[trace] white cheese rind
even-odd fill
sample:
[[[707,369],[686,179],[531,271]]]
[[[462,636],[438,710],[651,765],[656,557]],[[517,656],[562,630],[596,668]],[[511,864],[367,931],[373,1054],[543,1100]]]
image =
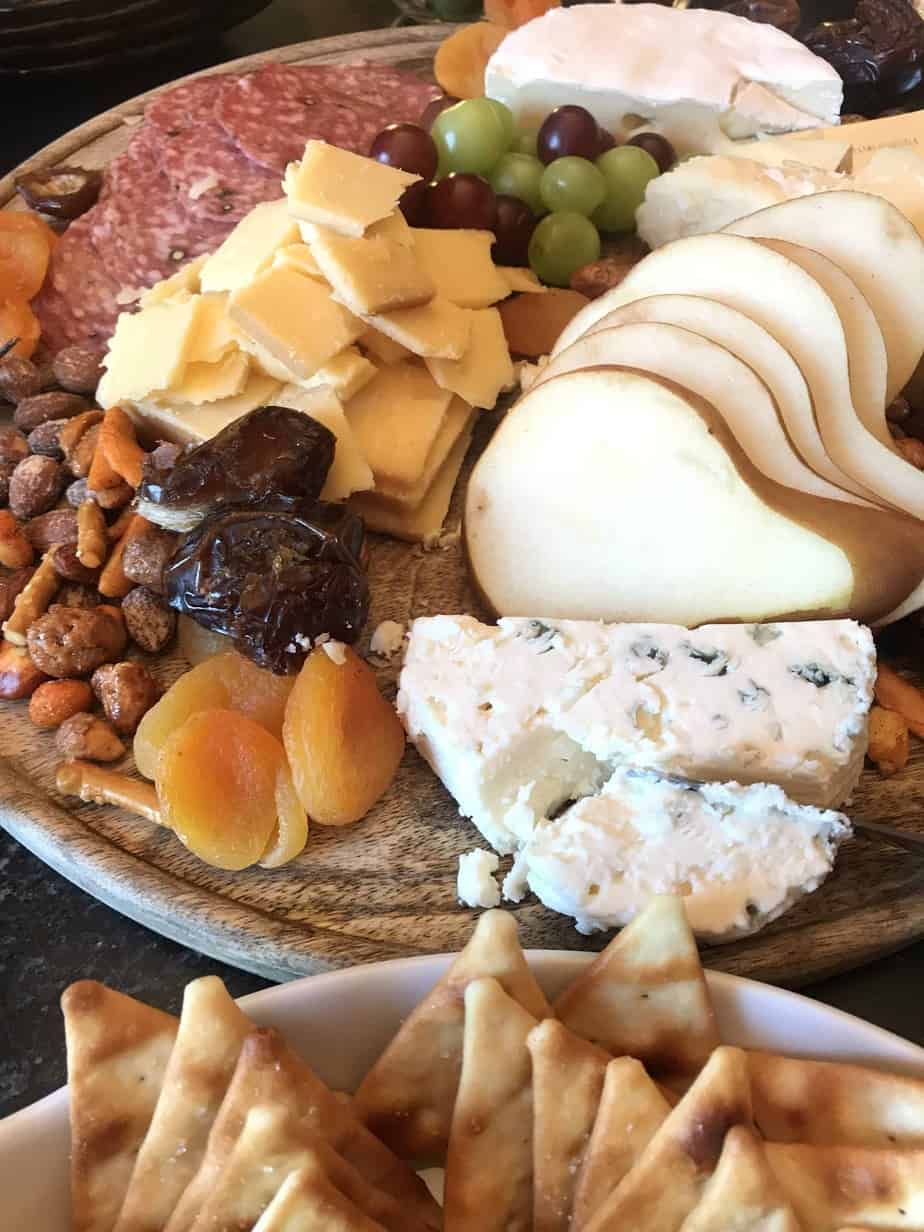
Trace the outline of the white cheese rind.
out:
[[[553,9],[508,34],[486,65],[485,94],[510,106],[521,124],[538,123],[556,106],[572,102],[586,107],[602,125],[618,135],[626,133],[626,117],[638,117],[647,129],[655,128],[670,139],[680,154],[720,151],[740,139],[838,124],[843,87],[837,71],[794,39],[769,25],[706,9],[681,9],[645,4],[588,4]]]
[[[870,631],[852,621],[707,626],[691,631],[680,627],[506,618],[489,627],[468,616],[437,616],[412,622],[396,705],[413,742],[487,840],[501,853],[513,852],[528,841],[536,823],[567,801],[597,793],[618,766],[635,765],[699,780],[777,783],[797,801],[828,807],[847,800],[861,773],[867,742],[867,718],[875,675],[875,652]]]
[[[683,894],[687,916],[696,935],[711,940],[753,933],[786,911],[796,900],[816,889],[831,871],[839,844],[852,833],[849,821],[841,813],[793,804],[777,786],[728,783],[699,784],[668,779],[652,771],[617,770],[599,795],[578,802],[557,819],[540,824],[520,859],[529,886],[548,907],[575,918],[578,931],[586,933],[625,925],[656,894]]]

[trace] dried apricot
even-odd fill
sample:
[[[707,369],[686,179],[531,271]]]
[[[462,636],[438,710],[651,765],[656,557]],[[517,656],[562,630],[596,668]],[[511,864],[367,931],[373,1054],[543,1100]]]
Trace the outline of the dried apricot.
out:
[[[158,757],[169,736],[192,714],[207,708],[233,709],[245,715],[277,737],[281,736],[286,703],[294,683],[294,678],[276,676],[258,667],[232,650],[207,659],[181,676],[142,720],[135,735],[134,754],[138,771],[150,780],[155,778]]]
[[[379,692],[374,673],[351,649],[338,643],[330,643],[312,650],[299,673],[286,708],[283,739],[299,800],[317,824],[338,826],[355,822],[365,815],[387,789],[397,770],[404,749],[404,731],[392,707]]]
[[[50,249],[43,236],[32,230],[8,230],[0,228],[0,288],[3,294],[31,300],[41,288],[47,271]]]
[[[177,651],[190,665],[195,666],[208,658],[226,651],[229,645],[229,640],[226,636],[207,630],[187,616],[180,614],[178,618],[177,631]]]
[[[508,32],[503,27],[487,21],[480,21],[461,27],[449,36],[437,49],[434,60],[434,73],[438,83],[445,93],[460,99],[484,96],[484,74],[488,61]]]
[[[308,836],[309,820],[301,804],[292,781],[290,769],[287,765],[285,774],[277,776],[276,788],[277,825],[259,861],[260,867],[271,868],[280,867],[295,858],[305,847]]]
[[[37,214],[30,211],[16,210],[1,210],[0,215],[0,232],[29,233],[37,236],[43,240],[50,255],[58,241],[58,236],[52,228]]]
[[[551,8],[558,7],[560,0],[485,0],[484,5],[485,19],[509,30],[515,29],[529,21],[543,14]]]
[[[562,330],[570,321],[590,300],[575,290],[553,288],[541,295],[525,294],[513,297],[498,305],[508,346],[512,354],[534,358],[550,353]]]
[[[164,821],[189,849],[212,866],[230,870],[243,869],[259,861],[279,832],[300,830],[300,819],[289,814],[298,807],[282,745],[261,726],[237,711],[208,708],[190,716],[168,739],[159,757],[155,784]],[[280,804],[286,815],[280,819]]]
[[[0,283],[0,351],[27,359],[34,353],[40,337],[40,327],[37,319],[25,299],[8,294],[4,286]],[[18,340],[9,352],[5,351],[6,344],[13,339]]]

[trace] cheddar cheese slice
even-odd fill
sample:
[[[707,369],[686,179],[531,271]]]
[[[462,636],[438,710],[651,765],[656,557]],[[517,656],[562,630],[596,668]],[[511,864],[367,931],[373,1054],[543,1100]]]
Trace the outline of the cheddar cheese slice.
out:
[[[403,192],[420,177],[317,140],[309,140],[301,162],[291,163],[286,170],[284,184],[291,217],[328,227],[346,236],[360,237],[374,223],[393,213]]]
[[[272,261],[273,265],[288,265],[304,275],[317,279],[323,279],[323,275],[311,253],[309,245],[305,243],[293,243],[276,250]]]
[[[436,438],[430,449],[421,475],[414,485],[403,488],[393,485],[387,479],[380,479],[376,486],[376,495],[383,507],[392,506],[396,511],[411,512],[423,502],[444,462],[459,439],[470,427],[474,421],[474,409],[457,396],[451,402]]]
[[[179,301],[166,301],[155,304],[135,314],[123,313],[119,316],[103,365],[106,370],[97,390],[97,401],[104,409],[123,401],[137,401],[148,396],[152,390],[169,388],[181,377],[190,358],[202,312],[202,297],[192,296]]]
[[[413,249],[385,235],[372,234],[357,238],[342,235],[328,228],[315,227],[308,242],[312,255],[338,300],[356,314],[373,314],[425,304],[433,298],[436,289],[434,281],[418,262]]]
[[[545,293],[549,288],[541,282],[531,269],[519,267],[498,266],[497,271],[506,282],[511,293]]]
[[[214,362],[193,361],[188,364],[181,378],[170,388],[153,395],[158,400],[199,405],[236,397],[245,390],[250,372],[249,358],[239,351],[233,351]]]
[[[205,262],[200,273],[200,287],[204,292],[235,291],[251,283],[256,276],[272,262],[276,249],[299,241],[298,224],[289,216],[286,200],[282,199],[259,204],[242,219],[219,247]]]
[[[493,263],[490,253],[494,239],[493,232],[471,229],[429,229],[413,228],[414,252],[419,263],[433,280],[440,295],[461,308],[485,308],[510,295],[509,283]]]
[[[173,401],[159,402],[152,399],[146,399],[128,407],[131,414],[141,422],[143,428],[152,429],[160,438],[182,444],[197,444],[210,438],[237,419],[260,406],[273,404],[276,395],[281,388],[280,383],[260,373],[251,372],[247,384],[239,395],[199,406],[189,406]]]
[[[208,253],[203,255],[186,264],[171,276],[156,283],[141,296],[138,302],[140,307],[144,308],[165,301],[180,293],[194,293],[199,291],[201,270],[209,258]]]
[[[484,409],[493,409],[502,390],[513,385],[514,372],[500,314],[494,307],[470,311],[471,333],[469,346],[461,359],[427,358],[426,364],[437,384],[459,396],[472,405]]]
[[[350,346],[327,362],[309,379],[301,383],[306,390],[324,386],[331,388],[341,402],[348,402],[375,377],[378,371],[377,367],[354,347]]]
[[[366,321],[382,334],[404,347],[413,354],[422,357],[462,358],[468,346],[471,329],[470,313],[456,306],[446,299],[438,295],[427,304],[369,316]]]
[[[371,356],[380,363],[388,365],[413,357],[413,352],[403,345],[382,333],[370,325],[360,338],[359,343],[366,353]]]

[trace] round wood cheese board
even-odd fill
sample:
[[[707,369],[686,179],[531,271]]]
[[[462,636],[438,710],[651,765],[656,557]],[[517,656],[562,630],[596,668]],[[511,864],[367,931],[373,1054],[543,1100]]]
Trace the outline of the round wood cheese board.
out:
[[[304,854],[282,869],[226,873],[203,864],[168,833],[117,810],[63,800],[53,787],[57,760],[51,735],[36,732],[22,703],[1,703],[0,708],[0,824],[49,865],[112,908],[185,945],[269,978],[284,979],[362,962],[461,949],[470,933],[473,912],[460,906],[455,893],[458,855],[484,842],[424,762],[409,748],[387,797],[360,824],[342,830],[314,827]],[[707,966],[793,986],[861,964],[924,936],[924,862],[897,848],[858,838],[845,844],[830,880],[784,917],[753,938],[706,950]],[[461,500],[470,464],[489,437],[495,416],[482,417],[440,546],[431,550],[372,536],[370,579],[373,602],[363,651],[378,622],[446,612],[483,613],[468,579],[458,529]],[[364,33],[301,44],[245,58],[209,71],[246,70],[268,62],[378,61],[431,75],[433,53],[450,28],[443,25]],[[67,162],[102,168],[125,147],[151,93],[106,112],[56,141],[0,182],[0,208],[15,208],[14,175]],[[924,831],[924,744],[916,743],[908,768],[890,780],[867,769],[849,811],[855,817]],[[525,947],[600,950],[609,935],[581,936],[569,920],[528,899],[515,908]],[[152,669],[166,684],[183,668],[180,661],[160,658]],[[398,665],[378,663],[381,687],[393,697]]]

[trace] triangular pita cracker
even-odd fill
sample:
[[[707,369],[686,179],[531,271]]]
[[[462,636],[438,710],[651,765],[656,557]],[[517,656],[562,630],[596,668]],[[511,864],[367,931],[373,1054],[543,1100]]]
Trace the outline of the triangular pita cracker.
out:
[[[555,1002],[555,1013],[573,1032],[617,1055],[635,1056],[655,1074],[696,1074],[719,1042],[714,1013],[694,938],[679,897],[657,895],[607,947],[591,965]]]
[[[883,1229],[924,1229],[924,1150],[904,1150],[855,1147],[766,1143],[765,1148],[768,1161],[804,1232],[827,1232],[848,1224]]]
[[[636,1164],[656,1132],[668,1117],[671,1105],[638,1060],[628,1057],[610,1060],[607,1067],[601,1099],[582,1164],[576,1180],[571,1232],[581,1232],[612,1191]]]
[[[199,1169],[180,1200],[164,1232],[189,1232],[234,1149],[249,1111],[256,1106],[279,1107],[316,1132],[364,1176],[366,1180],[403,1202],[409,1215],[434,1228],[440,1227],[440,1212],[421,1179],[358,1121],[349,1102],[337,1097],[301,1058],[288,1047],[280,1033],[268,1027],[253,1031],[244,1042],[235,1072],[209,1135],[207,1149]]]
[[[257,1106],[249,1111],[240,1135],[193,1226],[193,1232],[236,1232],[253,1228],[290,1174],[304,1168],[323,1173],[329,1182],[359,1208],[367,1217],[376,1221],[389,1232],[423,1232],[424,1227],[398,1200],[371,1185],[313,1130],[280,1107]]]
[[[504,911],[489,911],[482,915],[468,944],[436,986],[414,1010],[362,1082],[355,1099],[356,1114],[401,1157],[426,1162],[441,1162],[445,1154],[462,1061],[464,1020],[464,991],[472,980],[490,976],[537,1020],[552,1014],[544,996],[529,969],[518,940],[515,917]]]
[[[177,1019],[93,981],[79,981],[65,990],[61,1000],[65,1023],[70,1104],[72,1232],[111,1232],[123,1200],[140,1146],[150,1125],[177,1030]]]
[[[744,1126],[734,1126],[727,1134],[716,1170],[704,1188],[701,1200],[682,1225],[681,1232],[801,1232],[800,1227],[767,1161],[761,1142],[753,1132]]]
[[[381,1232],[381,1225],[372,1220],[338,1190],[328,1179],[322,1168],[313,1163],[290,1174],[254,1228],[252,1232]]]
[[[530,1032],[526,1042],[532,1059],[533,1093],[533,1232],[569,1232],[576,1180],[588,1143],[600,1100],[609,1054],[576,1036],[555,1019],[546,1019]]]
[[[447,1157],[443,1215],[445,1232],[530,1232],[532,1225],[532,1183],[533,1179],[532,1124],[533,1119],[531,1061],[526,1041],[537,1020],[507,994],[494,978],[471,981],[465,991],[465,1023],[463,1063],[453,1116]]]
[[[704,1186],[716,1168],[728,1129],[737,1124],[751,1125],[751,1108],[746,1057],[741,1049],[722,1047],[716,1049],[694,1084],[657,1131],[634,1168],[623,1179],[588,1223],[588,1232],[677,1232],[700,1200]]]
[[[892,1074],[857,1065],[830,1061],[804,1060],[763,1052],[748,1053],[755,1120],[764,1137],[773,1142],[808,1142],[820,1145],[896,1146],[903,1147],[924,1146],[924,1079]]]
[[[167,1067],[154,1115],[137,1159],[115,1232],[160,1232],[165,1227],[181,1195],[201,1163],[210,1130],[233,1073],[245,1037],[255,1026],[238,1008],[218,976],[208,976],[189,983],[185,989],[178,1034]]]

